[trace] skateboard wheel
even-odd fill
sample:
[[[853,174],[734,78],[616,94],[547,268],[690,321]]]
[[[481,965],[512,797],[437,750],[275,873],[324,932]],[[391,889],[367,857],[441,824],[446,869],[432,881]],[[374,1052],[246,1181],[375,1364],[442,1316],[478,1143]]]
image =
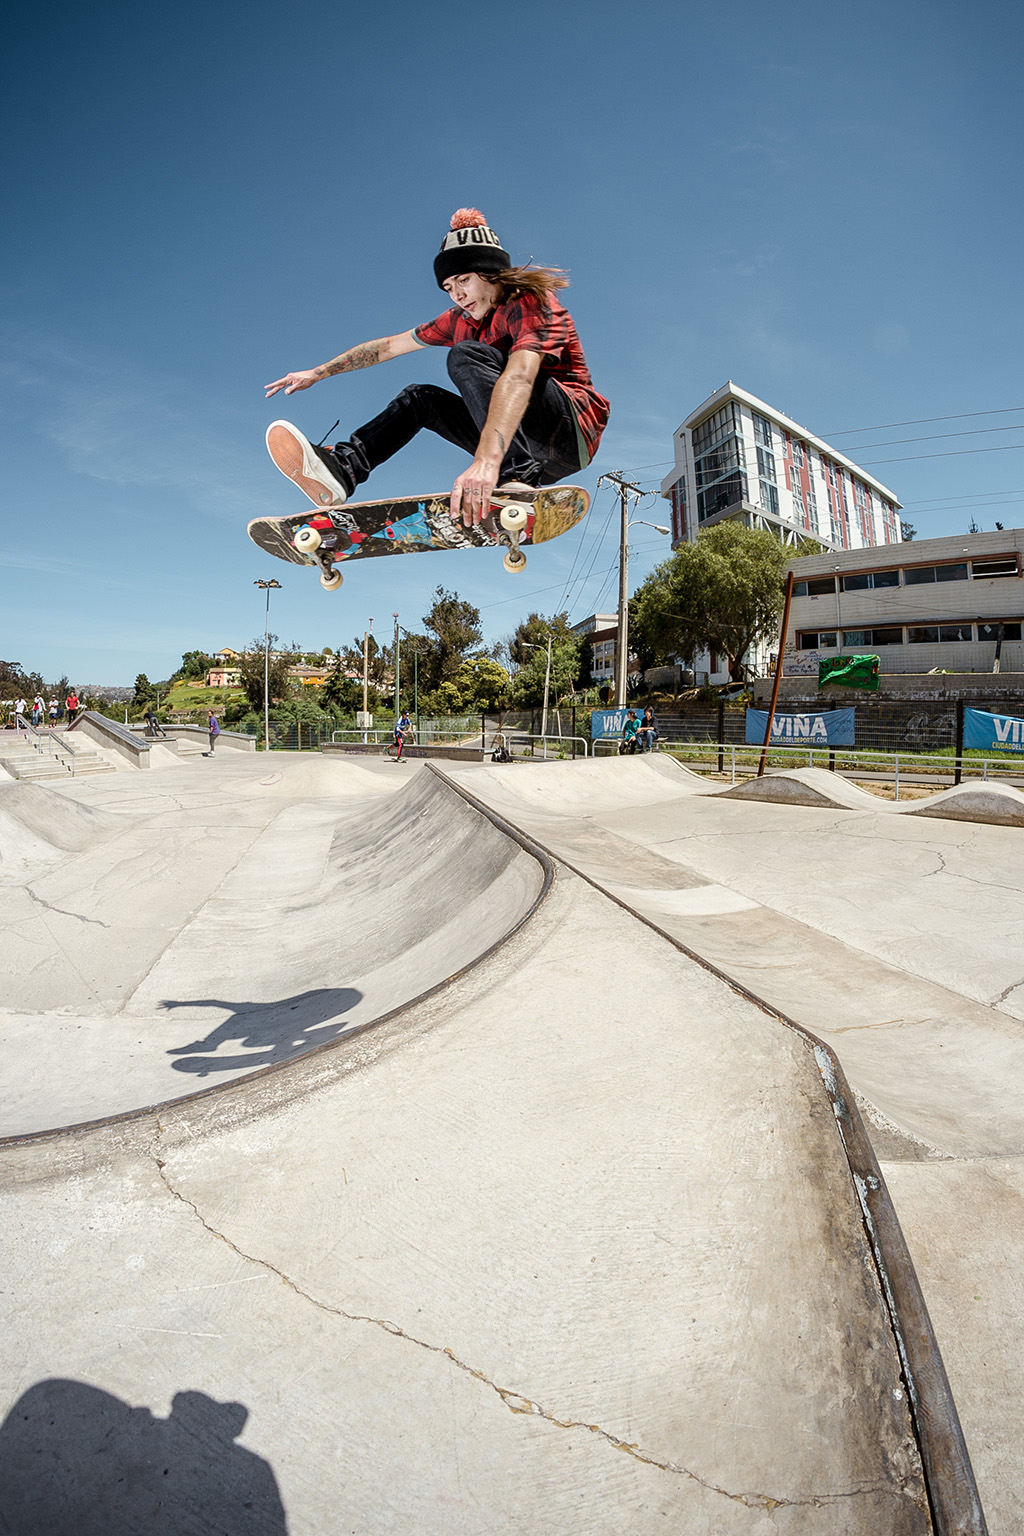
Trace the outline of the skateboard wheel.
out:
[[[529,511],[523,506],[504,505],[500,512],[500,522],[503,529],[508,532],[523,532],[527,527],[529,519]]]
[[[518,550],[510,550],[504,557],[503,562],[505,570],[510,573],[520,573],[525,569],[527,562],[525,554]]]
[[[321,574],[320,579],[321,584],[326,590],[331,591],[337,590],[342,584],[343,580],[343,576],[341,570],[333,570],[329,573],[325,572]]]
[[[319,548],[322,541],[320,532],[312,526],[305,524],[298,528],[292,538],[293,546],[302,553],[311,554]]]

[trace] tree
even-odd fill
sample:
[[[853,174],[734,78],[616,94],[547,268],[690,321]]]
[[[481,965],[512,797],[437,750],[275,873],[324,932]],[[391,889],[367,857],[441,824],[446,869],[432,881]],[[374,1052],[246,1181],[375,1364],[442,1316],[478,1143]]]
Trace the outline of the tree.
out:
[[[695,542],[683,544],[647,578],[635,596],[632,633],[640,649],[656,661],[691,660],[703,649],[721,650],[728,658],[731,678],[742,680],[746,654],[755,643],[776,637],[783,598],[783,569],[792,555],[773,534],[729,521],[701,532]]]
[[[239,660],[240,684],[253,711],[262,712],[264,708],[265,637],[256,637],[245,650]],[[292,659],[289,653],[273,653],[278,637],[272,633],[269,637],[270,650],[268,679],[269,685],[269,702],[273,704],[288,697],[290,690],[290,680],[287,673]]]
[[[145,673],[139,673],[135,681],[133,704],[137,707],[150,703],[154,697],[155,690]]]
[[[480,645],[483,639],[479,609],[458,597],[458,593],[446,591],[440,584],[435,591],[435,600],[429,612],[421,619],[425,626],[436,638],[436,667],[438,682],[454,682],[462,662],[472,648]]]
[[[509,674],[494,660],[487,656],[464,660],[455,679],[455,686],[461,695],[463,706],[481,713],[490,713],[504,708],[508,701],[510,682]]]
[[[546,647],[548,635],[552,635],[556,641],[571,634],[567,610],[548,617],[532,611],[526,620],[520,622],[507,643],[508,656],[513,664],[520,667],[527,665],[536,646]]]
[[[341,711],[351,711],[361,709],[362,699],[362,686],[347,675],[345,663],[342,657],[338,655],[328,677],[324,681],[319,690],[319,702],[326,708],[332,708]]]
[[[214,659],[206,653],[198,650],[183,652],[181,665],[174,675],[175,679],[190,680],[204,679],[215,664]]]
[[[900,524],[902,541],[907,542],[912,541],[916,535],[916,529],[907,521],[901,520]]]

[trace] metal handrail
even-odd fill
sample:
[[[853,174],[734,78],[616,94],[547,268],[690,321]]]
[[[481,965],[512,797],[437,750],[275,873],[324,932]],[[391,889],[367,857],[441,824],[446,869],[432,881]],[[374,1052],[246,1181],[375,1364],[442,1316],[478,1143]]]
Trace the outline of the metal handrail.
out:
[[[838,756],[848,763],[853,759],[853,766],[840,770],[843,776],[855,777],[859,765],[866,771],[884,770],[891,765],[897,800],[901,775],[905,781],[918,765],[935,764],[955,776],[958,769],[961,778],[980,778],[985,782],[1003,777],[1024,777],[1024,760],[1014,764],[1001,759],[948,756],[922,753],[821,746],[792,746],[771,744],[768,753],[798,758],[811,768],[824,758],[832,768]],[[656,750],[682,753],[683,749],[709,749],[721,759],[728,750],[730,782],[735,784],[737,775],[737,753],[759,753],[764,748],[750,743],[686,742],[659,741]],[[595,756],[599,745],[617,749],[618,738],[599,738],[593,745]],[[928,777],[938,777],[932,769]]]

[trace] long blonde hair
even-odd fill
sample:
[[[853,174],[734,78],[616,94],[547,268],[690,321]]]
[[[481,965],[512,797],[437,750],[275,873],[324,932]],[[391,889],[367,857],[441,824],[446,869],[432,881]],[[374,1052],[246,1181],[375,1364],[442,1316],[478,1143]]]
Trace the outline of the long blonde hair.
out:
[[[529,292],[541,299],[557,290],[569,287],[569,277],[560,269],[537,266],[519,266],[491,274],[485,274],[487,280],[499,286],[501,290],[500,303],[523,292]]]

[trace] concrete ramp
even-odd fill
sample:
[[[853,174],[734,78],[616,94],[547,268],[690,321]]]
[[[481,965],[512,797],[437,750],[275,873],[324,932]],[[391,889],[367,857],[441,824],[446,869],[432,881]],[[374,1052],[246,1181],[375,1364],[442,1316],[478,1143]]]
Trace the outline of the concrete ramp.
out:
[[[122,817],[70,800],[59,791],[27,782],[0,782],[0,884],[18,883],[64,860],[68,853],[78,852],[110,835],[124,824]]]
[[[1024,793],[1013,786],[989,782],[971,781],[948,789],[923,802],[900,805],[899,810],[902,815],[967,821],[1022,828],[1024,824]]]
[[[236,771],[244,799],[266,789],[266,814],[219,844],[206,825],[208,806],[195,806],[190,837],[180,827],[181,811],[134,821],[100,861],[70,858],[33,888],[9,892],[9,930],[0,1031],[5,1070],[0,1099],[0,1135],[24,1134],[127,1112],[278,1065],[380,1018],[471,965],[515,928],[534,905],[545,878],[541,864],[437,778],[421,773],[393,794],[377,778],[371,794],[296,799],[312,780],[333,791],[353,780],[340,763],[324,779],[301,763],[289,805],[281,805],[282,781]],[[54,797],[65,837],[97,821],[108,830],[109,815]],[[160,856],[166,841],[177,864]]]
[[[305,1040],[304,1052],[244,1081],[230,1064],[222,1092],[3,1150],[0,1219],[20,1240],[6,1246],[0,1299],[19,1354],[0,1399],[0,1509],[24,1531],[82,1530],[114,1504],[126,1529],[150,1529],[170,1488],[180,1528],[236,1536],[341,1532],[491,1536],[664,1536],[668,1531],[733,1536],[935,1536],[900,1350],[865,1209],[878,1213],[877,1195],[855,1181],[838,1124],[851,1122],[811,1044],[569,869],[523,847],[521,835],[424,767],[392,796],[279,800],[227,795],[220,765],[189,803],[179,774],[135,852],[122,844],[113,868],[137,911],[199,863],[206,894],[106,1017],[121,1039],[97,1031],[78,1071],[105,1045],[104,1074],[132,1080],[135,1041],[152,1057],[159,1005],[177,1025],[171,1059],[207,1062]],[[75,1048],[53,1014],[19,1060],[45,1082]],[[102,871],[70,863],[64,889],[47,888],[48,921],[85,904]],[[310,1050],[313,1037],[363,1008],[377,1026]],[[668,906],[695,886],[665,857],[653,886]],[[94,952],[115,920],[104,894],[83,914]],[[666,799],[629,813],[664,820]],[[214,886],[215,831],[226,868]],[[546,775],[516,766],[524,787]]]
[[[585,814],[590,806],[644,806],[695,794],[708,794],[713,788],[705,779],[666,754],[645,754],[631,757],[601,757],[545,763],[528,762],[505,765],[484,765],[483,770],[491,781],[505,787],[523,804],[569,813]]]
[[[878,813],[897,808],[847,780],[841,775],[818,768],[806,767],[774,771],[717,791],[718,798],[785,805],[796,805],[868,811]]]

